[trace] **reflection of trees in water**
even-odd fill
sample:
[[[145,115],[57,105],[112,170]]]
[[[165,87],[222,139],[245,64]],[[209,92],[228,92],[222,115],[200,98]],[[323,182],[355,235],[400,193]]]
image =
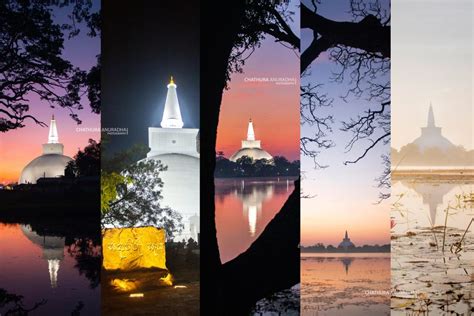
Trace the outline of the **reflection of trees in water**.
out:
[[[4,288],[0,288],[0,308],[2,308],[10,306],[8,310],[5,311],[5,315],[27,315],[41,306],[47,303],[47,300],[43,299],[40,301],[35,303],[30,307],[26,307],[23,302],[24,297],[22,295],[18,295],[7,292]]]
[[[100,242],[100,231],[98,227],[96,232],[95,230],[87,231],[87,236],[76,231],[66,233],[68,229],[67,225],[52,225],[50,226],[36,223],[29,225],[21,225],[22,232],[31,242],[39,246],[43,251],[43,259],[48,260],[48,269],[50,274],[51,286],[56,287],[58,282],[57,277],[58,270],[60,269],[60,263],[64,257],[64,248],[66,247],[67,253],[76,260],[75,268],[79,271],[80,275],[84,275],[89,281],[90,288],[96,288],[100,283],[100,273],[102,261]],[[76,227],[84,227],[88,225],[79,222]]]
[[[80,275],[84,275],[89,281],[89,285],[92,289],[97,287],[100,283],[100,274],[102,261],[100,244],[91,238],[75,238],[73,243],[68,246],[67,251],[71,257],[72,257],[76,260],[76,264],[73,266],[79,271]]]
[[[344,257],[340,259],[340,260],[343,265],[345,269],[346,275],[348,274],[349,268],[352,263],[354,260],[354,258],[348,257]]]

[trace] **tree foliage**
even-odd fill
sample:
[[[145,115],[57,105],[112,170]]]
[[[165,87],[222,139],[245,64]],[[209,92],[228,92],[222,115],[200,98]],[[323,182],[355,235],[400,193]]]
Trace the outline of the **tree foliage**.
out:
[[[299,50],[300,40],[290,26],[290,22],[292,22],[295,12],[290,9],[290,1],[284,0],[277,3],[273,1],[259,0],[246,1],[239,30],[237,34],[227,66],[226,81],[230,80],[230,75],[235,72],[241,73],[246,61],[261,44],[262,40],[269,35],[277,42],[295,51],[296,55]]]
[[[398,150],[392,148],[391,153],[391,158],[394,166],[466,166],[474,164],[474,150],[467,150],[461,146],[454,146],[448,150],[444,150],[436,147],[428,148],[424,150],[420,149],[418,145],[411,143],[404,146]]]
[[[341,130],[351,135],[345,146],[346,153],[355,153],[355,158],[346,159],[343,164],[353,164],[358,162],[378,145],[388,146],[391,134],[390,115],[390,6],[389,1],[377,0],[347,0],[349,16],[348,21],[339,21],[320,14],[318,9],[323,5],[324,0],[315,0],[309,5],[301,4],[301,27],[314,33],[301,55],[301,74],[304,82],[301,88],[301,111],[302,123],[313,127],[310,135],[303,135],[301,141],[302,153],[313,158],[317,167],[321,167],[316,159],[321,150],[335,145],[331,138],[332,127],[335,118],[331,115],[320,114],[324,108],[333,104],[334,99],[324,92],[325,83],[337,83],[346,85],[345,91],[339,97],[344,103],[350,103],[355,100],[364,100],[366,109],[347,121],[343,120]],[[316,82],[311,75],[311,71],[317,71],[316,60],[325,56],[337,66],[331,77]],[[385,198],[390,195],[384,190],[390,188],[390,161],[387,153],[381,156],[384,169],[383,174],[377,178],[378,187],[382,189],[380,196]]]
[[[163,184],[160,175],[168,169],[161,162],[150,159],[139,160],[139,157],[143,157],[149,149],[142,145],[136,145],[127,150],[116,154],[109,158],[104,158],[103,169],[101,175],[101,197],[102,225],[106,226],[127,227],[146,225],[151,225],[164,228],[170,237],[182,231],[183,227],[181,214],[170,208],[161,206]]]
[[[71,118],[79,124],[81,123],[76,111],[83,109],[81,101],[82,95],[87,93],[89,99],[92,112],[100,113],[100,62],[88,72],[75,66],[63,56],[65,37],[71,38],[79,34],[81,22],[85,22],[89,29],[88,36],[97,36],[100,25],[100,15],[96,12],[91,12],[92,0],[67,1],[15,0],[0,1],[0,53],[1,57],[0,62],[0,131],[4,132],[25,126],[27,119],[43,126],[47,126],[31,114],[32,98],[38,98],[47,103],[53,108],[58,106],[69,110]],[[54,8],[64,10],[71,7],[70,22],[61,24],[54,21]]]
[[[254,160],[250,157],[244,156],[240,158],[235,162],[231,161],[226,158],[221,156],[216,159],[215,178],[240,177],[272,177],[299,176],[300,166],[299,160],[290,162],[284,157],[280,156],[276,156],[270,161],[266,159],[262,159]]]
[[[79,150],[75,156],[73,160],[68,163],[65,170],[65,176],[68,177],[96,176],[98,177],[100,174],[100,165],[101,147],[101,143],[89,138],[89,144],[83,150]]]

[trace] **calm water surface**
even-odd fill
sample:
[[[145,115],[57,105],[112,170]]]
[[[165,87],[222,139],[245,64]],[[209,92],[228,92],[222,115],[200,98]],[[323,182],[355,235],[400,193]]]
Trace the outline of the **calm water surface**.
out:
[[[8,224],[0,222],[0,291],[5,291],[9,294],[21,295],[23,308],[28,310],[39,304],[29,315],[70,315],[74,311],[79,311],[81,315],[100,315],[100,288],[99,284],[100,258],[100,247],[92,245],[89,239],[83,236],[79,238],[63,235],[53,229],[55,233],[47,232],[49,227],[33,227],[27,224]],[[0,315],[5,314],[17,307],[11,303],[0,308]]]
[[[390,254],[374,253],[301,253],[301,315],[307,315],[390,315]]]
[[[216,205],[216,218],[217,234],[221,259],[223,262],[227,262],[246,250],[251,244],[260,234],[281,208],[290,194],[292,193],[294,186],[294,178],[234,178],[230,179],[215,179],[216,191],[215,201]]]
[[[439,315],[471,315],[474,305],[474,222],[467,232],[467,228],[474,215],[474,184],[452,181],[448,182],[432,181],[406,181],[393,181],[392,186],[392,195],[394,202],[391,217],[397,224],[392,229],[392,315],[420,314]]]

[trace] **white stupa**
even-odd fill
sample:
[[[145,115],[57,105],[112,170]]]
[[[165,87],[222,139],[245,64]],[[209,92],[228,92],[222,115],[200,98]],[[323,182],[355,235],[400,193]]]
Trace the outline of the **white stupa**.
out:
[[[273,158],[269,153],[261,148],[261,141],[255,139],[255,134],[252,119],[249,119],[247,134],[247,139],[242,141],[242,148],[240,149],[230,157],[230,161],[236,162],[240,158],[246,156],[250,157],[254,160],[265,159],[271,161]]]
[[[435,125],[435,121],[433,109],[432,105],[430,104],[428,115],[427,126],[421,128],[421,136],[420,136],[412,142],[417,145],[421,152],[422,152],[430,148],[437,148],[445,151],[454,148],[455,146],[454,144],[442,135],[442,128]]]
[[[199,130],[195,128],[183,128],[184,124],[182,118],[176,90],[177,86],[174,81],[172,76],[170,82],[167,86],[168,90],[160,128],[153,127],[149,127],[149,146],[151,150],[147,155],[147,159],[159,160],[163,165],[167,166],[167,170],[160,173],[161,180],[163,181],[162,199],[161,206],[167,206],[180,213],[183,217],[184,227],[183,233],[175,237],[176,241],[192,238],[197,242],[200,231],[199,224],[199,216],[200,212],[199,201],[199,187],[200,183],[199,178],[200,163],[199,156]]]
[[[338,248],[342,248],[346,250],[349,248],[352,248],[356,246],[353,244],[348,236],[348,233],[346,229],[345,236],[342,241],[339,245]]]
[[[70,157],[63,155],[63,151],[64,147],[63,144],[59,143],[59,138],[55,119],[53,114],[50,124],[49,129],[48,143],[42,145],[43,147],[43,154],[36,158],[26,165],[22,172],[19,180],[19,184],[23,184],[28,183],[35,184],[39,178],[47,177],[45,178],[64,176],[64,173],[67,163],[72,160]]]

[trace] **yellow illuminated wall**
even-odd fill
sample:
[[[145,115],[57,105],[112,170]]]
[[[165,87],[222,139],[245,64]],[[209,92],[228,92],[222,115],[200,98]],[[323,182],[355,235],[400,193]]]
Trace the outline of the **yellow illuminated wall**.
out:
[[[154,227],[141,227],[137,228],[121,228],[105,229],[103,232],[103,267],[107,270],[114,270],[129,271],[147,268],[153,268],[166,269],[165,238],[165,230]]]

